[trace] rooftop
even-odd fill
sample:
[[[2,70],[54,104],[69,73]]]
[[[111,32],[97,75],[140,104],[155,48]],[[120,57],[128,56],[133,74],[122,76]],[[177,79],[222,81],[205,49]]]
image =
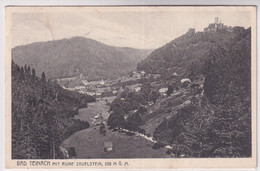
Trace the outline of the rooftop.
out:
[[[107,147],[112,147],[113,146],[112,142],[104,142],[104,146]]]

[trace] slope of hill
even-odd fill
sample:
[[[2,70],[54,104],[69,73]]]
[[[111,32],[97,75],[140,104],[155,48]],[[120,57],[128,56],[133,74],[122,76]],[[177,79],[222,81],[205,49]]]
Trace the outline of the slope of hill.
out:
[[[158,73],[162,74],[168,78],[167,76],[172,75],[173,72],[175,72],[174,67],[181,67],[185,71],[185,75],[190,77],[192,79],[199,75],[199,74],[203,73],[204,62],[209,58],[211,48],[223,47],[225,49],[230,49],[233,45],[229,42],[234,42],[239,41],[251,30],[249,29],[245,30],[244,28],[240,27],[233,27],[232,30],[219,30],[215,32],[197,32],[196,34],[194,29],[190,29],[186,34],[153,51],[145,60],[141,61],[138,65],[138,70],[144,70],[149,73]]]
[[[28,65],[35,68],[37,71],[37,75],[38,75],[45,71],[48,78],[59,78],[77,76],[81,74],[88,76],[88,79],[91,80],[114,78],[118,77],[127,73],[135,69],[138,62],[145,58],[151,50],[141,50],[130,48],[122,48],[109,46],[91,39],[80,37],[73,37],[75,38],[58,40],[46,42],[42,42],[21,46],[16,47],[12,49],[12,58],[20,65]]]
[[[153,137],[160,144],[153,148],[165,146],[171,146],[172,150],[167,151],[175,157],[249,157],[252,155],[251,142],[251,52],[251,28],[245,29],[239,26],[227,29],[195,33],[192,29],[186,34],[174,40],[162,47],[154,51],[143,61],[138,65],[138,69],[146,71],[147,78],[143,78],[140,92],[132,92],[125,90],[111,105],[112,114],[109,116],[112,122],[108,123],[111,127],[121,127],[132,130],[141,132]],[[191,78],[191,84],[180,83],[183,78]],[[166,89],[165,95],[156,96],[162,89]],[[192,89],[193,85],[198,85],[196,92]],[[149,79],[149,76],[160,75],[153,79]]]
[[[188,105],[174,112],[171,118],[166,119],[158,126],[153,135],[155,139],[164,144],[171,144],[173,148],[172,152],[178,156],[195,157],[250,157],[252,153],[251,144],[251,29],[246,30],[242,28],[234,28],[234,32],[230,33],[216,32],[212,32],[212,36],[218,35],[214,46],[209,47],[206,57],[201,63],[198,63],[199,67],[193,67],[192,63],[186,62],[183,66],[187,65],[187,73],[190,73],[196,69],[198,75],[205,74],[205,81],[203,86],[204,96]],[[190,94],[191,100],[197,97]],[[194,61],[199,60],[194,56]],[[200,38],[197,43],[201,42]],[[201,71],[197,70],[202,67]],[[201,49],[197,49],[199,52]],[[193,52],[193,54],[198,52]]]
[[[95,101],[93,97],[62,89],[61,87],[54,82],[47,81],[44,73],[41,78],[40,78],[35,75],[35,69],[31,70],[29,66],[21,67],[12,62],[12,111],[11,115],[12,125],[12,159],[49,159],[62,157],[59,151],[59,147],[62,141],[67,138],[75,132],[89,127],[89,123],[73,119],[73,118],[77,113],[77,109],[81,107],[86,107],[87,103]]]

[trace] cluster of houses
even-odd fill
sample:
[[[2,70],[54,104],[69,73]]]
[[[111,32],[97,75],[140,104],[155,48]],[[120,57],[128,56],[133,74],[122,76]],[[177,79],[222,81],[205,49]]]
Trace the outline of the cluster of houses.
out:
[[[137,79],[141,79],[144,75],[145,77],[145,71],[133,71],[129,73],[129,77],[132,78]]]
[[[136,93],[140,92],[141,88],[142,85],[140,84],[130,84],[132,85],[127,85],[125,86],[125,90],[132,91],[136,92]]]
[[[115,80],[112,80],[106,81],[102,79],[103,80],[94,81],[90,81],[86,80],[84,76],[82,75],[81,74],[79,78],[82,79],[80,83],[82,85],[78,85],[72,88],[63,86],[63,88],[72,91],[77,91],[83,94],[87,94],[93,96],[94,96],[98,97],[103,95],[101,94],[116,95],[122,90],[122,87],[118,86],[111,86],[117,83],[123,83],[125,82],[138,80],[145,76],[145,72],[143,71],[131,71],[128,76],[123,76]],[[132,91],[138,92],[141,90],[141,86],[139,84],[137,85],[128,85],[123,87],[127,89],[128,89]]]
[[[73,91],[77,91],[83,94],[87,94],[93,96],[101,96],[102,94],[102,93],[106,92],[110,92],[115,91],[110,88],[110,87],[106,85],[105,81],[102,79],[103,80],[96,81],[92,81],[82,80],[83,85],[79,86],[76,86],[72,88],[68,88],[64,86],[62,87],[65,89]]]
[[[145,72],[143,71],[131,71],[133,72],[129,72],[128,75],[120,77],[117,79],[113,81],[110,82],[116,83],[120,82],[121,83],[131,81],[139,80],[145,76]]]
[[[194,94],[195,93],[200,89],[203,89],[203,85],[205,78],[203,75],[200,80],[201,81],[193,82],[188,78],[184,78],[180,80],[181,86],[186,88],[190,88],[190,92]],[[161,87],[159,90],[159,92],[161,96],[161,97],[165,97],[167,95],[168,87]]]
[[[138,83],[131,84],[125,85],[124,86],[120,85],[114,86],[116,81],[116,83],[122,83],[127,82],[133,80],[137,80],[143,78],[149,77],[150,75],[154,76],[154,74],[147,74],[143,71],[131,71],[128,76],[124,76],[117,79],[117,80],[106,81],[102,80],[94,81],[88,81],[82,77],[85,80],[82,80],[82,85],[76,86],[73,88],[67,88],[63,86],[64,89],[67,89],[73,91],[77,91],[83,94],[86,94],[97,97],[101,97],[108,96],[106,97],[113,96],[118,96],[124,91],[131,91],[137,93],[141,91],[142,84]],[[183,87],[187,87],[193,84],[191,80],[188,78],[182,78],[184,79],[180,79],[180,83]],[[162,98],[163,97],[167,96],[168,87],[159,87],[157,91],[158,91]],[[175,67],[172,73],[173,76],[180,77],[181,75],[177,72]],[[192,86],[191,89],[197,89],[197,86]],[[160,77],[160,75],[156,74],[155,75],[156,77]]]

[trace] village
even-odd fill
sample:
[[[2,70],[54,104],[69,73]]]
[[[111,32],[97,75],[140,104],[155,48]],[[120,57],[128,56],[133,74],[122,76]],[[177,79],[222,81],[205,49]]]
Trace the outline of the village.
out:
[[[84,158],[96,157],[92,155],[98,150],[100,152],[96,155],[114,156],[115,147],[117,150],[121,145],[117,140],[117,138],[123,137],[122,132],[144,139],[148,143],[156,143],[155,139],[151,137],[157,126],[166,118],[170,118],[178,109],[195,102],[199,107],[203,96],[203,90],[204,76],[192,82],[190,78],[183,77],[184,75],[179,68],[173,68],[170,75],[170,81],[166,82],[163,81],[160,74],[148,74],[143,71],[133,71],[126,75],[113,80],[109,80],[87,81],[86,77],[81,74],[79,77],[75,77],[69,80],[67,79],[60,79],[59,82],[63,88],[72,91],[76,91],[82,94],[87,94],[96,98],[96,103],[89,103],[87,108],[80,109],[79,114],[75,116],[75,119],[79,119],[90,123],[90,128],[84,131],[89,133],[84,133],[84,137],[87,136],[88,145],[92,146],[91,144],[99,143],[100,147],[96,150],[93,146],[90,151],[91,155],[81,154],[79,146],[75,141],[75,137],[70,138],[64,142],[60,149],[67,158],[75,157]],[[149,101],[147,105],[142,106],[148,110],[142,116],[146,123],[141,128],[145,130],[145,134],[125,129],[123,129],[119,132],[115,132],[108,130],[108,126],[107,122],[108,118],[111,113],[110,108],[110,104],[116,99],[122,101],[126,100],[123,94],[127,92],[132,92],[136,94],[141,93],[141,90],[146,82],[152,85],[152,89],[158,93],[158,98],[154,101]],[[169,108],[169,106],[165,106],[170,100],[172,104],[171,110],[174,112],[163,112],[158,115],[158,111],[164,110]],[[129,112],[129,114],[124,116],[125,121],[126,120],[138,111],[137,110],[133,110]],[[171,93],[169,96],[169,84],[174,85]],[[74,146],[71,153],[69,152],[70,146]],[[171,146],[166,146],[164,150],[171,149]],[[78,134],[83,137],[82,132],[72,136],[78,136]],[[98,140],[100,142],[94,142]]]
[[[183,68],[177,66],[161,70],[160,73],[147,73],[141,70],[135,70],[116,79],[103,79],[89,81],[87,76],[81,74],[77,77],[63,78],[56,80],[63,88],[72,91],[76,91],[82,94],[86,94],[92,96],[96,99],[96,103],[89,103],[87,108],[80,109],[78,115],[73,119],[79,119],[90,123],[90,128],[82,131],[78,132],[64,142],[60,147],[64,154],[68,158],[113,158],[119,156],[124,157],[125,152],[130,157],[129,152],[133,149],[132,145],[137,141],[137,144],[141,144],[140,151],[135,151],[132,157],[137,156],[147,155],[150,156],[161,156],[170,153],[166,151],[173,149],[171,145],[165,145],[162,149],[153,148],[158,142],[153,136],[156,129],[160,124],[174,116],[178,111],[186,106],[191,105],[201,108],[204,95],[204,87],[205,77],[202,75],[197,75],[197,77],[189,78]],[[150,93],[155,93],[154,97],[149,99],[145,105],[139,100],[139,109],[132,106],[132,108],[127,114],[123,114],[125,123],[138,113],[140,119],[144,122],[139,128],[141,131],[124,128],[117,128],[109,129],[108,119],[112,112],[111,105],[116,99],[121,103],[128,104],[127,94],[131,93],[137,95],[145,96],[145,89],[149,89]],[[204,32],[215,32],[223,29],[231,32],[232,28],[226,26],[216,17],[214,23],[205,28]],[[185,157],[185,154],[180,154],[179,157]],[[148,153],[143,154],[141,148]],[[79,145],[77,139],[82,139]],[[172,152],[170,157],[176,157]],[[144,109],[140,115],[140,108]],[[177,48],[174,43],[172,48]]]
[[[96,98],[113,97],[114,96],[118,97],[123,91],[132,91],[136,93],[140,92],[142,85],[142,80],[149,80],[154,88],[155,87],[162,97],[166,95],[167,90],[168,92],[168,87],[163,83],[159,81],[161,76],[160,74],[147,74],[143,71],[133,71],[126,75],[113,80],[103,80],[103,79],[95,81],[88,81],[84,75],[82,74],[78,77],[65,78],[57,79],[56,80],[63,88],[72,91],[76,91],[82,94],[86,94],[92,96]],[[173,72],[171,77],[181,81],[177,85],[183,84],[183,86],[187,86],[193,82],[188,78],[182,78],[183,74],[177,74],[177,72]],[[197,83],[194,83],[193,87],[197,89]]]

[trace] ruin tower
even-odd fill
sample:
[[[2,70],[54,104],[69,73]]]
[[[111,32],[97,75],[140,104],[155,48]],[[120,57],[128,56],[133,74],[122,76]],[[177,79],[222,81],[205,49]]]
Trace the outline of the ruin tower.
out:
[[[215,24],[218,24],[219,22],[219,21],[218,17],[215,17]]]

